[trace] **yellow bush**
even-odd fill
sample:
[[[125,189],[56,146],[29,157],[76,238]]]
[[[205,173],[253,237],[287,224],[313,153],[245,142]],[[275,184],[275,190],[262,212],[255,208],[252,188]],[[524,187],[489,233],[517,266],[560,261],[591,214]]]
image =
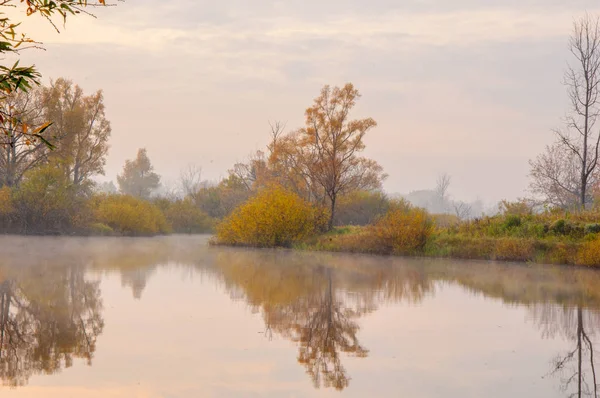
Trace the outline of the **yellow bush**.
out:
[[[584,243],[580,249],[577,258],[577,265],[594,266],[600,266],[600,239],[596,239]]]
[[[502,238],[495,241],[495,257],[497,260],[516,261],[530,261],[534,259],[535,249],[533,241],[520,238]]]
[[[372,227],[370,231],[373,237],[373,243],[377,248],[377,252],[401,254],[410,254],[422,251],[429,238],[434,230],[432,221],[426,211],[422,209],[403,206],[388,213]]]
[[[146,201],[127,195],[99,195],[93,199],[94,217],[96,222],[104,224],[119,233],[127,235],[152,235],[164,233],[168,233],[170,229],[163,213],[154,205]]]
[[[295,242],[301,241],[313,234],[321,227],[327,218],[324,213],[315,208],[295,194],[280,187],[273,186],[263,190],[233,211],[231,215],[226,218],[217,227],[217,243],[263,247],[289,246]]]

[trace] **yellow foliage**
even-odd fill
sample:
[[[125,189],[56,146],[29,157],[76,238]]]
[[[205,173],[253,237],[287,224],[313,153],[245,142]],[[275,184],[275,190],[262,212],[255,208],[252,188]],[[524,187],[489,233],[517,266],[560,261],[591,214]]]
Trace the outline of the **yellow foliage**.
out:
[[[293,243],[306,239],[322,226],[327,217],[325,213],[315,208],[295,194],[277,186],[271,186],[261,191],[251,199],[234,210],[217,228],[217,243],[263,247],[289,246]]]
[[[600,237],[591,241],[584,243],[580,249],[577,258],[577,265],[594,266],[600,266]]]
[[[495,246],[495,259],[499,260],[518,261],[530,261],[534,259],[535,249],[533,241],[531,240],[519,238],[501,238],[496,241]]]
[[[127,195],[101,195],[93,198],[95,212],[94,217],[97,222],[105,225],[120,233],[128,235],[152,235],[164,233],[168,233],[170,229],[163,213],[153,204],[143,200]]]
[[[0,188],[0,217],[6,217],[12,214],[15,210],[13,201],[12,197],[12,193],[11,189],[7,186]]]
[[[422,250],[433,232],[434,228],[431,219],[425,210],[406,206],[401,206],[389,212],[370,229],[374,240],[373,244],[377,246],[379,252],[393,253],[398,254],[411,254]]]
[[[59,233],[72,230],[78,226],[78,220],[85,216],[85,207],[83,203],[84,199],[77,192],[76,187],[70,185],[62,170],[52,165],[46,165],[27,172],[24,179],[14,194],[14,205],[16,209],[16,217],[23,226],[23,233]]]

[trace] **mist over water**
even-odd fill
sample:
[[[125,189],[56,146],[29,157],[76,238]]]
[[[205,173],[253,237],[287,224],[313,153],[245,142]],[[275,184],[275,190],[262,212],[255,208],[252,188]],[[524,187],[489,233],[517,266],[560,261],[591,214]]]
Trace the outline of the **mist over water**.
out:
[[[207,236],[177,236],[139,239],[115,238],[26,238],[6,236],[0,238],[0,375],[3,397],[77,397],[301,396],[375,396],[470,397],[490,396],[567,397],[581,390],[583,396],[594,396],[593,381],[597,356],[593,355],[600,325],[600,297],[594,288],[600,275],[587,269],[316,253],[208,247]]]

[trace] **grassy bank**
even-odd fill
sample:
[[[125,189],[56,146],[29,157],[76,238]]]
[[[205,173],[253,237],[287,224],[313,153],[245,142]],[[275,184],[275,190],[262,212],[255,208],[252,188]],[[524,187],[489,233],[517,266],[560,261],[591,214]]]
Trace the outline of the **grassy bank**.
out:
[[[434,216],[434,226],[421,247],[395,248],[391,245],[381,242],[383,235],[377,225],[360,227],[339,227],[332,231],[296,244],[295,248],[305,250],[362,253],[389,255],[402,255],[507,261],[594,266],[600,266],[600,225],[595,222],[600,216],[595,213],[561,214],[521,215],[502,215],[458,223],[451,226],[436,226]]]

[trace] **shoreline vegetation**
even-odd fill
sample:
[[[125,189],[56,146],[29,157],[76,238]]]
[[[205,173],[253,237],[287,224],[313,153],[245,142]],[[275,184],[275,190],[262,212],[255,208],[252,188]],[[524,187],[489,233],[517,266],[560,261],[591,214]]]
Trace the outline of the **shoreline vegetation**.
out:
[[[403,200],[390,200],[387,211],[370,224],[359,226],[338,226],[327,232],[323,220],[327,218],[319,209],[304,211],[309,205],[290,192],[278,187],[269,187],[252,198],[217,226],[217,232],[209,244],[265,248],[270,247],[285,247],[299,250],[463,259],[484,260],[589,266],[593,267],[600,266],[600,223],[600,209],[581,212],[570,212],[555,209],[536,214],[526,202],[503,202],[501,212],[497,215],[462,221],[455,216],[429,214],[426,210],[415,207]]]

